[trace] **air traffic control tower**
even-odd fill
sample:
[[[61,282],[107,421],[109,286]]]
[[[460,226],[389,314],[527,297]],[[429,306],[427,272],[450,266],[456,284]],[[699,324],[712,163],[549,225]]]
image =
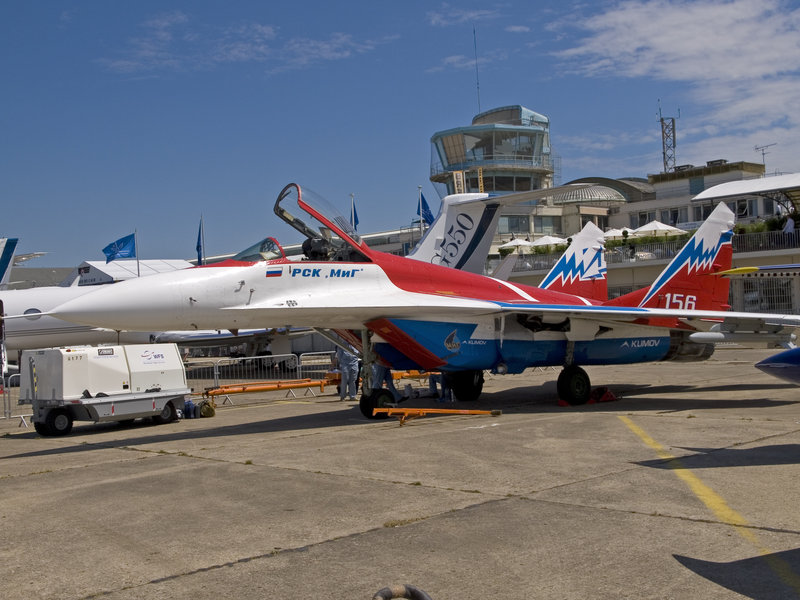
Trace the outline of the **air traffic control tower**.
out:
[[[519,105],[514,105],[493,109],[479,114],[474,117],[471,125],[437,132],[431,138],[432,147],[430,179],[441,198],[449,194],[467,192],[490,192],[503,193],[540,189],[552,187],[554,171],[550,145],[549,118]]]

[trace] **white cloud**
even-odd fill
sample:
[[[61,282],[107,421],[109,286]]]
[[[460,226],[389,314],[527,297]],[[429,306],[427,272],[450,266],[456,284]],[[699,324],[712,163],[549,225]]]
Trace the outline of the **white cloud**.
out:
[[[488,9],[465,9],[453,6],[444,2],[438,10],[427,12],[428,23],[433,26],[447,26],[468,23],[474,23],[487,19],[496,18],[500,15],[497,11]]]
[[[296,38],[289,41],[282,50],[283,64],[274,70],[284,70],[302,67],[321,62],[345,59],[374,49],[375,43],[370,41],[360,42],[355,41],[351,35],[342,33],[334,33],[326,40],[317,40],[301,38]]]
[[[727,154],[749,152],[757,137],[763,143],[780,138],[793,162],[797,154],[800,125],[800,9],[796,3],[782,0],[627,0],[600,14],[555,24],[558,31],[575,26],[586,35],[570,48],[555,53],[568,72],[590,77],[644,78],[689,85],[688,100],[693,101],[692,128],[679,133],[679,153],[682,140],[690,143],[690,154],[717,157]],[[793,168],[787,159],[785,168]]]
[[[263,61],[270,57],[272,50],[270,43],[277,37],[276,27],[256,23],[252,23],[224,29],[220,38],[215,44],[213,50],[213,59],[219,62],[236,62]]]
[[[514,25],[508,26],[504,30],[510,33],[528,33],[531,31],[530,27],[521,25]]]
[[[222,27],[194,26],[187,15],[179,11],[156,15],[142,24],[143,34],[130,39],[118,58],[103,58],[96,61],[112,71],[126,74],[199,69],[232,62],[270,62],[269,71],[273,73],[306,67],[321,62],[345,59],[374,50],[377,46],[397,39],[391,36],[379,40],[356,41],[352,35],[345,33],[333,33],[326,39],[313,39],[303,38],[281,39],[276,26],[254,22]]]

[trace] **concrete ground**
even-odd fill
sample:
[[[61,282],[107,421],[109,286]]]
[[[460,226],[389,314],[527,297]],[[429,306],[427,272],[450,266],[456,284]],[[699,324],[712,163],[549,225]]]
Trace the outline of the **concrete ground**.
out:
[[[13,420],[0,421],[0,596],[4,598],[210,599],[317,598],[367,599],[387,584],[413,583],[436,600],[460,598],[659,599],[800,598],[800,413],[798,388],[762,374],[751,365],[776,351],[724,347],[705,363],[639,365],[589,368],[594,386],[607,385],[621,397],[615,402],[566,408],[556,405],[555,369],[487,379],[483,397],[466,408],[502,409],[502,416],[426,416],[399,427],[397,420],[365,421],[354,402],[341,403],[335,395],[287,398],[284,392],[232,398],[236,405],[219,407],[215,418],[186,420],[162,426],[77,423],[71,436],[45,439]],[[408,406],[438,406],[420,398]]]

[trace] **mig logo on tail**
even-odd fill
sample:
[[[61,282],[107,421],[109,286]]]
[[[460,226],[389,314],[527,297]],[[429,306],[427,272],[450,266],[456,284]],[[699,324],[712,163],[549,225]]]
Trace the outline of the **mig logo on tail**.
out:
[[[730,243],[734,232],[730,230],[720,232],[704,232],[700,229],[684,246],[653,284],[639,306],[645,306],[649,300],[660,293],[664,293],[667,285],[675,281],[678,275],[688,276],[694,273],[704,273],[710,271],[722,247]]]
[[[581,256],[577,257],[579,253],[567,251],[539,287],[546,289],[555,282],[560,280],[565,283],[569,283],[575,280],[586,281],[605,277],[607,269],[604,258],[603,248],[585,248],[580,251]]]

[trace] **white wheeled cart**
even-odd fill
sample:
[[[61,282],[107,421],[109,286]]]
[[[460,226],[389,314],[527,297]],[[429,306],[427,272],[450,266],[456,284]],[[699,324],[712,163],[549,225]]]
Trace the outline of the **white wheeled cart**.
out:
[[[49,436],[69,434],[74,420],[130,422],[137,418],[150,417],[158,423],[174,421],[191,392],[187,386],[184,366],[176,344],[143,344],[141,345],[54,348],[24,351],[20,361],[20,403],[32,403],[33,413],[32,420],[38,433]]]

